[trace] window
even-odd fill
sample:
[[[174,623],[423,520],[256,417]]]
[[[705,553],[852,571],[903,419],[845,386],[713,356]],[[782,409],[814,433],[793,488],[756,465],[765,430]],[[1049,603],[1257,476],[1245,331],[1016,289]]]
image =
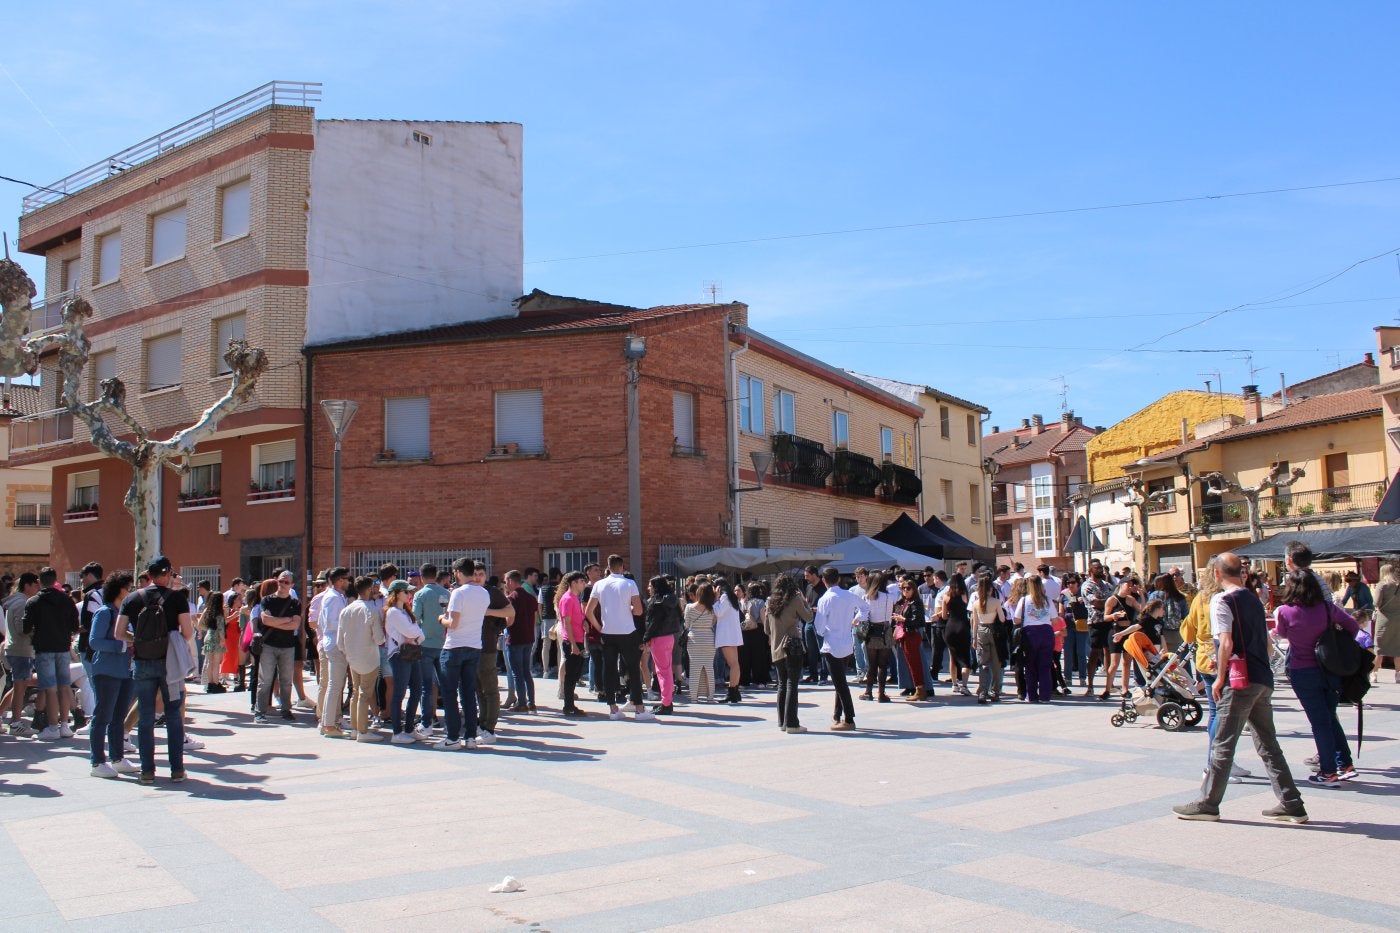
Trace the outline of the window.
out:
[[[1026,510],[1026,490],[1023,483],[1011,484],[1013,510],[1018,512]]]
[[[432,137],[428,134],[418,131],[413,131],[412,136],[412,141],[424,146],[430,146],[432,143]]]
[[[748,375],[739,375],[739,424],[742,431],[758,434],[764,433],[764,384],[762,380]]]
[[[145,366],[146,378],[145,391],[149,392],[179,386],[181,382],[181,362],[182,340],[180,331],[147,340],[145,347]]]
[[[68,511],[73,512],[96,511],[99,500],[99,471],[94,470],[70,474],[68,484],[69,488]]]
[[[1035,545],[1037,553],[1054,552],[1053,520],[1048,518],[1035,519]]]
[[[969,484],[970,519],[974,522],[980,522],[982,517],[982,492],[981,487],[975,484]]]
[[[795,399],[792,393],[778,389],[774,396],[774,412],[775,432],[780,433],[795,434]]]
[[[849,418],[848,413],[834,409],[832,419],[832,438],[834,447],[839,449],[848,447],[849,435]]]
[[[1017,550],[1021,553],[1027,553],[1032,550],[1031,533],[1031,527],[1028,523],[1024,523],[1018,526],[1018,546]]]
[[[836,542],[844,541],[859,535],[858,525],[858,521],[854,519],[833,518],[833,528]]]
[[[250,230],[251,198],[251,185],[247,178],[220,189],[219,203],[220,221],[220,240],[230,240],[247,234]]]
[[[954,518],[953,483],[950,479],[942,479],[940,482],[940,489],[942,504],[942,514],[944,518],[949,519]]]
[[[496,446],[504,448],[512,444],[516,445],[516,452],[527,454],[543,454],[545,450],[543,423],[543,404],[542,389],[520,390],[495,392],[495,417],[496,421],[495,438]]]
[[[148,265],[155,266],[184,257],[186,249],[186,208],[183,204],[151,216],[149,244],[150,252]]]
[[[1157,492],[1163,492],[1168,493],[1158,502],[1149,502],[1148,509],[1152,512],[1162,512],[1175,510],[1176,504],[1174,491],[1175,481],[1169,477],[1165,479],[1155,480],[1147,482],[1147,492],[1149,496]]]
[[[79,277],[80,263],[78,258],[62,260],[60,279],[60,286],[63,293],[75,291],[79,288],[80,282]]]
[[[384,446],[386,451],[392,451],[395,458],[402,460],[423,460],[431,457],[430,432],[430,410],[428,397],[402,397],[385,399],[385,435]]]
[[[113,348],[92,355],[92,374],[90,392],[90,397],[94,400],[99,397],[101,392],[100,385],[105,380],[116,377],[116,352]]]
[[[99,237],[97,243],[97,261],[94,271],[94,284],[99,285],[115,281],[119,278],[122,248],[121,231],[118,229]]]
[[[224,358],[231,341],[245,339],[246,316],[243,312],[217,320],[214,325],[214,343],[212,355],[214,360],[214,372],[217,377],[228,374],[233,371]]]
[[[697,451],[695,425],[695,395],[687,392],[673,392],[673,436],[675,448],[680,453],[692,453]]]
[[[974,414],[970,413],[966,415],[967,443],[974,446],[977,444],[978,424],[978,419]]]
[[[221,494],[221,471],[222,453],[218,451],[194,454],[189,459],[187,472],[182,476],[180,496],[183,505],[216,505]]]
[[[941,438],[950,439],[951,435],[951,414],[948,406],[944,405],[939,407],[940,425]]]
[[[894,432],[892,428],[882,426],[880,429],[880,449],[882,461],[889,462],[894,462],[895,458],[894,441]]]
[[[1104,526],[1098,530],[1102,532],[1101,538],[1101,542],[1104,549],[1111,548],[1111,526]]]
[[[542,566],[547,573],[557,568],[563,573],[582,572],[586,565],[599,562],[599,552],[597,548],[575,548],[571,549],[549,549],[544,551]]]
[[[296,446],[294,440],[288,439],[253,446],[253,484],[256,488],[250,490],[250,501],[293,497],[296,477]]]
[[[1053,504],[1053,481],[1049,475],[1037,476],[1032,478],[1033,496],[1033,508],[1050,508]]]
[[[1392,360],[1391,361],[1392,367],[1400,367],[1400,345],[1391,347],[1390,351]]]
[[[769,528],[745,527],[743,531],[742,539],[744,548],[766,548],[771,546],[771,534]]]
[[[14,524],[15,528],[47,528],[51,526],[51,505],[48,495],[41,493],[31,493],[19,492],[17,496]]]

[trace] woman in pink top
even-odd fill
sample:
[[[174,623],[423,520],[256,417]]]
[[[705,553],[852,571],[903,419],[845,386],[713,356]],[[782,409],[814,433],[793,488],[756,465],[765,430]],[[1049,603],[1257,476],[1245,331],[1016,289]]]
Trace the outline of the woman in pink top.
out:
[[[581,595],[587,583],[586,574],[575,571],[564,576],[557,590],[556,609],[559,620],[562,649],[564,656],[564,715],[571,717],[582,717],[588,715],[576,706],[575,692],[586,660],[589,655],[586,640],[586,627]]]

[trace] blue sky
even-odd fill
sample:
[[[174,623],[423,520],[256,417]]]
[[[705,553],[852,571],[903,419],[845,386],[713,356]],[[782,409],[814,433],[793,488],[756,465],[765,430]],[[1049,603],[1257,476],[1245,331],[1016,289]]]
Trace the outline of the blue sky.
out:
[[[1229,390],[1251,381],[1239,353],[1119,353],[1228,308],[1264,300],[1150,345],[1154,350],[1252,349],[1257,382],[1270,389],[1356,361],[1375,345],[1371,328],[1400,315],[1400,182],[970,223],[930,222],[1400,176],[1400,123],[1395,120],[1400,7],[1390,4],[1110,4],[475,2],[248,2],[221,12],[201,4],[129,2],[116,17],[109,5],[23,2],[8,17],[19,28],[0,54],[0,173],[43,185],[273,78],[325,82],[322,116],[516,121],[525,125],[526,287],[641,306],[702,300],[705,282],[720,282],[722,299],[748,302],[753,326],[833,364],[932,385],[990,406],[1003,427],[1033,413],[1056,417],[1063,374],[1071,407],[1091,424],[1110,424],[1171,389],[1202,386],[1218,370]],[[922,226],[684,249],[668,247],[917,224]],[[12,238],[23,187],[1,183]],[[1322,279],[1378,254],[1330,283]]]

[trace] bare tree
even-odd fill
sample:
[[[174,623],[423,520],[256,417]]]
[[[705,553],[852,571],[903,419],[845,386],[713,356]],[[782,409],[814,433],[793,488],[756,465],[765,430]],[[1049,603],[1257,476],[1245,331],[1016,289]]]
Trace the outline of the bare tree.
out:
[[[267,364],[264,352],[238,340],[231,340],[223,358],[232,371],[232,382],[224,396],[207,409],[195,423],[164,440],[151,440],[147,431],[126,409],[126,387],[118,377],[101,381],[99,398],[85,403],[79,399],[82,375],[89,359],[90,343],[82,327],[93,311],[86,299],[76,298],[64,303],[61,331],[34,337],[28,336],[35,285],[22,268],[7,257],[0,260],[0,298],[3,302],[3,316],[0,320],[0,377],[37,373],[41,357],[56,351],[62,380],[59,406],[88,428],[92,444],[108,456],[124,460],[132,467],[133,478],[123,502],[135,525],[135,568],[141,568],[160,552],[160,530],[157,509],[162,466],[183,474],[187,469],[186,460],[200,442],[214,433],[221,419],[247,400]],[[131,434],[131,439],[116,436],[106,421],[109,415]]]
[[[1242,487],[1236,479],[1232,479],[1217,471],[1204,474],[1199,478],[1206,482],[1205,495],[1220,498],[1227,490],[1240,495],[1246,500],[1251,543],[1263,540],[1263,532],[1259,512],[1259,497],[1268,491],[1288,488],[1306,475],[1303,467],[1293,467],[1291,471],[1284,470],[1281,463],[1274,463],[1268,475],[1255,487]]]

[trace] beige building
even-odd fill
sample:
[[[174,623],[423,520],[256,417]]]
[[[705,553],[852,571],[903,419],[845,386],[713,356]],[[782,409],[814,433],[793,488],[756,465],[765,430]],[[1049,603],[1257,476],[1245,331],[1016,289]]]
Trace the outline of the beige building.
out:
[[[916,404],[786,346],[747,327],[735,327],[730,336],[736,408],[736,487],[754,487],[757,477],[750,454],[760,450],[774,456],[762,490],[737,493],[735,539],[740,546],[820,548],[853,536],[876,534],[903,512],[918,518],[921,487],[918,471],[918,434],[924,411]]]
[[[851,372],[856,377],[922,408],[923,412],[915,440],[917,468],[926,491],[920,501],[920,523],[934,516],[970,541],[990,548],[994,545],[991,522],[987,520],[990,502],[990,486],[982,462],[982,435],[984,418],[991,412],[985,407],[927,386]]]
[[[13,384],[7,391],[0,407],[0,488],[3,492],[4,520],[0,528],[0,571],[15,574],[24,570],[34,570],[48,562],[49,557],[52,519],[49,477],[47,471],[19,468],[10,465],[11,426],[16,418],[34,414],[39,410],[40,393],[37,387],[25,384]]]
[[[1384,445],[1387,477],[1394,477],[1400,469],[1400,327],[1380,326],[1375,328],[1379,351],[1379,384],[1375,389],[1381,401],[1383,428],[1387,440]]]

